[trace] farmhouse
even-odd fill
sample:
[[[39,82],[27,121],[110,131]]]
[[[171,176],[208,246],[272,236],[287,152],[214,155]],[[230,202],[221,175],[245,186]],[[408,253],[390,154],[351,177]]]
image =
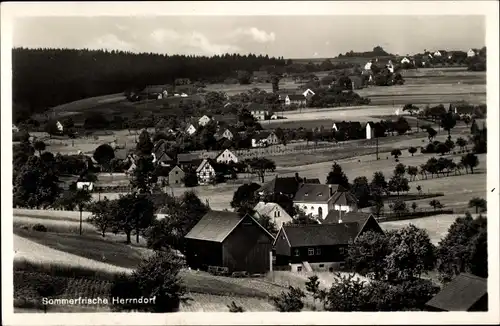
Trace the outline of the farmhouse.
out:
[[[468,50],[467,53],[467,57],[472,57],[476,56],[479,51],[475,49],[472,49],[472,48]]]
[[[233,163],[238,163],[238,159],[236,155],[228,149],[226,149],[220,153],[215,159],[218,163],[223,163],[228,164],[232,162]]]
[[[332,131],[343,133],[345,138],[358,138],[358,136],[362,130],[362,126],[360,122],[354,122],[348,121],[350,122],[341,121],[343,122],[335,122],[332,127]]]
[[[315,95],[315,92],[310,89],[307,89],[307,90],[302,93],[302,94],[306,99]]]
[[[488,311],[488,302],[487,279],[466,273],[462,273],[457,276],[429,301],[425,304],[430,310],[435,311]]]
[[[257,195],[261,197],[271,195],[284,195],[290,198],[294,197],[300,185],[304,183],[311,184],[320,184],[319,179],[311,179],[301,178],[297,172],[294,177],[280,177],[279,178],[277,174],[274,179],[266,183],[261,187],[257,190]]]
[[[251,141],[252,143],[252,147],[265,147],[267,146],[279,144],[279,140],[275,133],[271,131],[261,131],[254,136]]]
[[[169,185],[179,185],[183,183],[183,181],[185,174],[183,170],[178,166],[176,165],[169,171],[168,176],[168,181]]]
[[[367,139],[371,139],[375,137],[375,125],[374,123],[370,121],[371,122],[367,122],[365,126],[366,138]]]
[[[250,273],[264,273],[270,270],[272,262],[272,245],[275,238],[253,218],[247,214],[241,217],[238,213],[232,212],[211,210],[193,227],[185,237],[186,242],[185,253],[187,263],[191,268],[205,270],[212,266],[222,267],[229,273],[237,271],[246,271]]]
[[[203,126],[207,125],[212,119],[208,116],[207,115],[203,115],[198,121],[198,125]]]
[[[366,63],[364,67],[364,70],[371,70],[372,62],[370,61]]]
[[[289,266],[293,272],[312,271],[333,271],[343,266],[347,252],[348,245],[356,239],[361,234],[367,231],[371,230],[369,225],[362,225],[357,222],[345,222],[347,223],[325,224],[289,225],[283,225],[277,235],[273,245],[276,258],[276,266]]]
[[[167,148],[168,150],[167,142],[164,140],[159,140],[154,146],[152,154],[153,154],[153,163],[158,164],[163,166],[167,166],[173,163],[174,160],[167,154]]]
[[[434,52],[433,55],[435,57],[441,57],[443,54],[438,50]]]
[[[189,135],[193,135],[197,131],[196,127],[192,124],[188,124],[187,129],[186,127],[185,132]]]
[[[352,194],[342,187],[338,185],[314,184],[303,184],[298,189],[293,199],[294,204],[305,212],[307,216],[308,214],[320,221],[324,220],[330,211],[335,210],[348,212],[357,210],[357,203],[356,198]]]
[[[226,128],[222,133],[220,132],[219,132],[215,134],[215,138],[219,140],[220,139],[224,138],[229,140],[233,140],[235,133],[232,132],[230,128]]]
[[[258,218],[262,216],[268,216],[274,222],[276,226],[281,227],[285,223],[293,221],[292,217],[277,203],[269,202],[266,203],[262,201],[259,201],[254,208],[255,213],[255,217]]]
[[[207,184],[219,175],[221,175],[225,173],[227,169],[223,165],[212,159],[204,159],[201,163],[196,170],[197,177],[200,184]]]
[[[202,160],[198,155],[191,153],[181,153],[177,154],[177,164],[184,170],[185,170],[192,167],[198,167]]]
[[[377,232],[379,233],[383,233],[383,231],[376,219],[371,213],[357,212],[351,212],[345,213],[341,211],[331,211],[327,216],[321,223],[322,224],[354,223],[355,222],[359,224],[363,227],[369,227],[371,231]]]
[[[406,64],[404,63],[409,64],[410,62],[410,60],[406,57],[405,57],[401,60],[401,64]]]
[[[285,99],[285,104],[286,106],[295,105],[302,107],[306,105],[306,97],[302,94],[293,94],[291,95],[287,95],[287,97]]]

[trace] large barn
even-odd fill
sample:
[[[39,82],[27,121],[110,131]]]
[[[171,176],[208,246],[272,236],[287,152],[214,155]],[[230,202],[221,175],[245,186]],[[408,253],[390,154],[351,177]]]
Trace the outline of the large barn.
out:
[[[186,241],[185,253],[187,264],[192,268],[206,270],[210,266],[223,267],[227,268],[229,273],[240,271],[245,271],[249,273],[263,273],[270,270],[272,247],[275,238],[253,218],[249,215],[242,216],[234,212],[212,210],[207,213],[190,231],[185,237]]]

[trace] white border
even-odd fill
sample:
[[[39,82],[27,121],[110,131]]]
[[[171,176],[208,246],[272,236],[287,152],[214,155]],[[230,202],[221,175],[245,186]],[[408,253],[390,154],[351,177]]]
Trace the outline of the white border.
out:
[[[499,286],[499,220],[498,197],[500,193],[498,143],[499,136],[498,129],[498,89],[499,68],[498,61],[498,1],[400,1],[305,2],[234,2],[173,2],[53,3],[2,3],[1,12],[2,108],[1,112],[2,132],[2,180],[2,297],[2,323],[8,325],[38,325],[59,324],[63,325],[94,324],[136,325],[195,324],[225,325],[234,324],[254,325],[261,324],[356,324],[468,324],[483,323],[495,324],[500,321],[499,312],[495,307],[500,307],[498,294]],[[486,27],[487,31],[488,70],[487,83],[489,145],[488,152],[488,194],[489,236],[488,242],[489,256],[489,291],[490,311],[486,313],[423,313],[415,312],[369,313],[278,313],[180,313],[164,315],[142,314],[138,313],[100,314],[13,314],[12,298],[13,294],[12,265],[13,261],[12,211],[12,181],[11,122],[11,72],[12,18],[22,16],[109,16],[182,15],[333,15],[366,15],[402,15],[464,15],[463,23],[467,24],[466,15],[485,15],[487,19]]]

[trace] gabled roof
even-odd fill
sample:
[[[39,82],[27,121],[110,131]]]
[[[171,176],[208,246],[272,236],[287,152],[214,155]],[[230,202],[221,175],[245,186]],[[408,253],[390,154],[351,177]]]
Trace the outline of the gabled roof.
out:
[[[487,294],[487,279],[482,278],[468,273],[462,273],[457,276],[449,283],[445,285],[443,289],[432,298],[426,305],[440,310],[449,311],[467,311],[480,299]]]
[[[177,161],[180,163],[186,163],[201,159],[200,158],[199,155],[191,153],[180,153],[178,154],[177,155]]]
[[[173,170],[179,170],[184,173],[184,171],[177,165],[176,165],[172,167],[168,173],[170,174]]]
[[[236,158],[236,156],[233,152],[228,149],[225,149],[221,151],[215,158],[215,160],[220,157],[223,153],[228,152],[235,156]]]
[[[346,213],[341,211],[331,210],[322,222],[324,224],[335,224],[339,223],[339,219],[341,219],[343,223],[350,223],[355,222],[359,223],[364,224],[367,219],[374,214],[362,212],[350,212]]]
[[[261,201],[259,202],[258,202],[254,208],[254,212],[255,211],[260,215],[262,216],[267,215],[271,212],[276,208],[283,210],[283,209],[279,204],[271,202],[267,202],[267,203]]]
[[[197,168],[196,171],[197,172],[201,172],[201,170],[206,166],[204,165],[208,164],[213,168],[215,172],[222,172],[220,173],[226,172],[227,168],[226,170],[225,166],[219,163],[213,159],[207,158],[209,159],[204,159]]]
[[[266,139],[272,134],[275,134],[271,131],[262,131],[254,135],[253,139],[257,140]]]
[[[336,185],[316,184],[304,184],[299,187],[296,193],[294,198],[294,202],[328,202],[331,197],[330,192],[331,190],[334,194],[337,190]]]
[[[289,94],[291,95],[287,95],[290,100],[293,101],[305,101],[306,99],[304,95],[302,94]]]
[[[286,235],[291,247],[319,246],[340,245],[346,245],[355,240],[358,233],[358,223],[344,223],[340,224],[318,224],[296,225],[285,225],[281,228]]]
[[[375,125],[373,121],[370,121],[365,124],[365,127],[366,129],[366,125],[367,127],[369,124],[372,129]]]
[[[162,92],[167,90],[167,85],[148,85],[150,86],[146,86],[141,92],[142,93],[162,93]]]
[[[355,204],[357,204],[357,200],[356,198],[351,192],[347,191],[339,191],[335,192],[331,199],[333,204],[344,206],[349,206]]]
[[[216,242],[223,242],[240,223],[245,219],[252,219],[270,238],[274,240],[273,236],[254,219],[250,215],[240,216],[238,212],[218,211],[211,210],[204,215],[201,219],[189,232],[185,237],[187,239],[202,240]]]
[[[276,176],[275,178],[268,182],[263,185],[258,191],[261,192],[273,193],[276,194],[281,193],[289,195],[295,195],[296,192],[299,186],[299,181],[294,177],[280,177]]]

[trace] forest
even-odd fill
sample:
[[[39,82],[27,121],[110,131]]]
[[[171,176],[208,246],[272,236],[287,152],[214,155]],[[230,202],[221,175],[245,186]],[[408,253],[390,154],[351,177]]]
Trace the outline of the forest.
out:
[[[12,54],[13,76],[13,110],[27,112],[24,116],[28,116],[32,113],[41,113],[51,107],[85,98],[124,92],[128,89],[152,85],[173,84],[175,79],[184,78],[206,82],[220,82],[229,77],[236,77],[239,70],[252,71],[258,70],[263,66],[285,66],[285,59],[251,54],[247,55],[231,54],[210,57],[202,56],[167,55],[148,53],[137,54],[126,52],[117,51],[62,49],[38,49],[14,48]]]

